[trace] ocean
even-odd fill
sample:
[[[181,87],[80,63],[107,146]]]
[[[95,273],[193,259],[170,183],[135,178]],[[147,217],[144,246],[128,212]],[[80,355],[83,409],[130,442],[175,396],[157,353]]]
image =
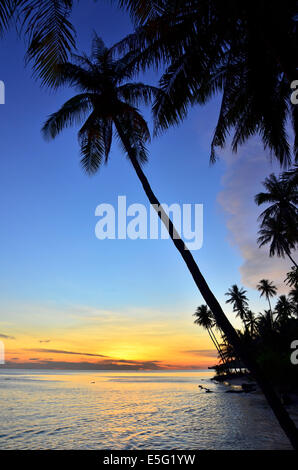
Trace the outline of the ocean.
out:
[[[0,449],[193,449],[291,449],[288,442],[261,394],[228,394],[226,385],[214,383],[210,380],[214,372],[206,371],[158,371],[154,372],[120,371],[72,371],[16,370],[0,369],[0,395],[1,405],[0,428]],[[200,384],[211,389],[213,393],[207,393],[197,387]]]

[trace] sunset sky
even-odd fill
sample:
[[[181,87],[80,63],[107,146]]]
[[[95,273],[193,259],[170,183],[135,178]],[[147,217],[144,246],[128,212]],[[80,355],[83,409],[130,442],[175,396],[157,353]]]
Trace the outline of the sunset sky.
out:
[[[40,130],[47,115],[57,110],[74,92],[68,89],[51,92],[32,79],[30,67],[24,68],[24,46],[13,30],[0,41],[1,77],[6,87],[6,104],[0,106],[1,151],[0,168],[1,213],[0,252],[1,259],[0,282],[0,338],[5,344],[7,366],[16,367],[153,369],[166,368],[205,368],[215,363],[217,356],[206,332],[194,325],[192,315],[202,300],[187,270],[170,240],[98,240],[95,236],[95,208],[102,202],[116,205],[118,195],[126,195],[128,203],[149,203],[132,168],[115,142],[109,164],[93,177],[85,176],[79,164],[79,151],[75,128],[68,130],[50,144],[43,140]],[[259,279],[266,277],[280,285],[289,267],[288,261],[268,258],[267,249],[258,250],[256,242],[258,208],[253,203],[253,196],[261,190],[261,181],[274,170],[257,139],[253,139],[234,156],[226,147],[215,165],[209,166],[209,147],[220,100],[215,99],[203,108],[194,108],[185,123],[155,139],[149,147],[150,159],[144,170],[161,202],[204,204],[204,240],[202,249],[193,253],[209,284],[233,323],[237,325],[231,306],[225,304],[225,293],[234,282],[248,289],[252,310],[258,312],[267,306],[254,288]],[[72,18],[77,30],[77,47],[89,53],[93,29],[111,46],[133,29],[128,16],[105,2],[88,1],[75,4]],[[148,83],[156,83],[158,74],[150,72],[141,78]]]

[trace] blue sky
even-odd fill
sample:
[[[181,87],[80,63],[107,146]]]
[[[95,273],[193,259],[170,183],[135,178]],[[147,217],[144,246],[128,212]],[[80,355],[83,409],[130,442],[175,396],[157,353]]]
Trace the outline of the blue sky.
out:
[[[104,203],[116,204],[118,195],[126,195],[128,203],[148,203],[134,171],[116,143],[113,147],[109,164],[92,178],[84,174],[79,164],[79,151],[75,129],[67,130],[53,142],[45,142],[40,132],[44,119],[73,94],[70,90],[64,89],[54,93],[40,87],[39,83],[32,79],[30,66],[24,68],[24,45],[12,30],[2,41],[0,52],[1,78],[6,84],[6,104],[0,107],[1,151],[0,166],[1,256],[0,288],[2,329],[13,331],[21,306],[26,304],[26,311],[35,310],[40,306],[54,305],[58,311],[78,305],[82,305],[101,310],[125,311],[128,317],[130,309],[144,309],[183,313],[189,328],[192,322],[191,315],[201,299],[186,268],[169,240],[110,240],[100,241],[95,237],[94,230],[97,220],[94,213],[97,204]],[[227,149],[218,163],[209,167],[209,144],[215,124],[219,100],[215,99],[205,107],[193,109],[184,123],[153,141],[149,148],[150,158],[144,169],[160,201],[167,203],[202,203],[204,207],[204,244],[201,250],[194,252],[194,256],[211,287],[223,304],[225,293],[231,284],[246,280],[245,255],[249,256],[237,238],[237,211],[231,214],[231,201],[241,201],[242,209],[247,207],[251,233],[249,242],[253,247],[257,213],[251,198],[261,188],[260,182],[271,170],[258,143],[248,144],[247,153],[253,150],[257,164],[248,168],[250,176],[248,189],[243,195],[243,187],[235,187],[234,182],[241,174],[245,181],[246,163],[242,164],[249,156],[242,151],[238,160]],[[102,2],[84,1],[75,6],[72,18],[77,30],[77,49],[89,51],[93,29],[110,45],[121,38],[132,29],[126,14]],[[249,290],[256,309],[265,304],[257,302],[258,294]],[[147,82],[156,82],[156,74],[150,72],[144,76]],[[57,324],[64,321],[57,312]],[[33,326],[35,321],[27,317],[27,321]],[[42,313],[37,323],[43,324]]]

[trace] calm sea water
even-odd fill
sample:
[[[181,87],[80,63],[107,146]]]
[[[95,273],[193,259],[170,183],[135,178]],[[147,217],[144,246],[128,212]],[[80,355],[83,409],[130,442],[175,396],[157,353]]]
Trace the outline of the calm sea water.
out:
[[[227,394],[225,385],[210,382],[213,373],[204,371],[178,372],[109,372],[19,371],[1,369],[0,374],[0,392],[1,406],[0,429],[0,449],[289,449],[289,445],[262,396],[258,394]],[[215,393],[208,394],[198,389],[198,383],[208,387]]]

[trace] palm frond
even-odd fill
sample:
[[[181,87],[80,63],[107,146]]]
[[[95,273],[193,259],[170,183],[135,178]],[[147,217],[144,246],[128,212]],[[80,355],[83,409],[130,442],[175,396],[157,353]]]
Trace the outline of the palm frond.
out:
[[[48,139],[54,139],[64,128],[72,126],[74,124],[80,124],[90,109],[92,108],[91,98],[91,94],[81,94],[75,96],[69,100],[56,112],[49,116],[42,129],[43,135]]]
[[[75,48],[75,32],[73,27],[68,19],[72,6],[72,0],[46,0],[42,1],[36,0],[24,0],[20,2],[19,17],[26,35],[29,43],[26,57],[27,61],[32,63],[34,71],[34,75],[41,79],[42,84],[49,86],[57,86],[57,72],[56,68],[58,65],[66,62],[72,49]]]
[[[103,123],[98,117],[95,110],[89,117],[80,130],[78,136],[79,141],[81,150],[81,164],[84,170],[90,175],[96,173],[101,165],[103,161],[104,157],[107,158],[104,135]]]
[[[18,2],[11,0],[2,0],[0,3],[0,36],[7,30],[9,26],[14,13],[17,5],[15,4]]]

